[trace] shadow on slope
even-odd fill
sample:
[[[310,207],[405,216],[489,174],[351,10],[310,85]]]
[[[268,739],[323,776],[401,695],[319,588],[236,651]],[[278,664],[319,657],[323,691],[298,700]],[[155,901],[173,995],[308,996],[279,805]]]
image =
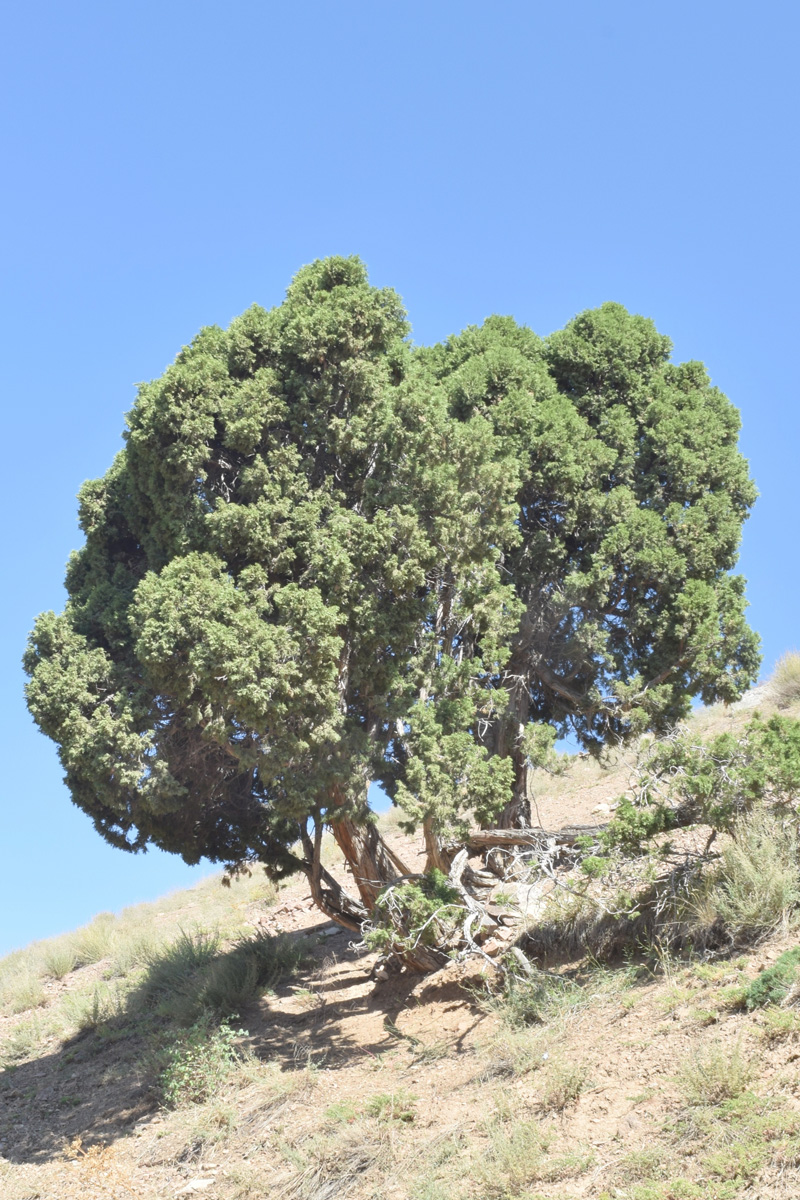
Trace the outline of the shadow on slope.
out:
[[[0,1072],[0,1152],[11,1163],[32,1164],[63,1158],[65,1149],[78,1138],[83,1149],[111,1143],[145,1128],[159,1113],[163,1101],[158,1085],[159,1052],[182,1037],[181,1031],[205,1021],[212,1030],[223,1019],[247,1027],[240,1042],[256,1063],[260,1061],[283,1073],[303,1071],[311,1064],[333,1070],[350,1066],[355,1058],[376,1057],[394,1045],[394,1021],[421,977],[403,975],[373,986],[362,953],[343,930],[323,938],[324,925],[310,925],[294,933],[271,936],[260,933],[222,949],[216,936],[206,933],[183,934],[154,954],[124,995],[101,983],[85,998],[80,1031],[56,1049]]]

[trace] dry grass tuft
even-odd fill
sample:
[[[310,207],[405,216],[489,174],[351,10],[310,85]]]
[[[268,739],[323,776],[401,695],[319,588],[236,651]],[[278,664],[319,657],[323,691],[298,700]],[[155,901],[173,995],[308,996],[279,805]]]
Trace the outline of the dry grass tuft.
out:
[[[753,1063],[742,1052],[741,1047],[738,1043],[731,1047],[719,1044],[713,1046],[703,1053],[694,1054],[684,1062],[677,1076],[677,1082],[687,1102],[694,1106],[716,1105],[739,1096],[746,1091],[754,1075]]]
[[[800,654],[795,650],[787,652],[779,659],[769,682],[769,691],[774,702],[778,708],[786,708],[800,701]]]
[[[543,1111],[560,1113],[577,1101],[586,1084],[588,1072],[586,1066],[579,1064],[556,1061],[551,1063],[546,1073],[542,1092],[540,1096],[540,1105]]]
[[[798,869],[799,846],[796,831],[767,810],[756,810],[737,821],[732,840],[724,848],[721,866],[698,894],[694,906],[700,925],[710,925],[720,920],[735,939],[751,939],[763,935],[788,922],[791,915],[800,905],[800,873]]]

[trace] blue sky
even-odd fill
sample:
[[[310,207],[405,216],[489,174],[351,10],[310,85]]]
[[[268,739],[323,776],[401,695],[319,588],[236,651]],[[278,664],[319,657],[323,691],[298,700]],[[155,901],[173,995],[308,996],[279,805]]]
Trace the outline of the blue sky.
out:
[[[798,409],[793,357],[798,318],[796,5],[674,1],[670,5],[626,2],[367,3],[171,0],[124,5],[45,2],[8,9],[0,54],[2,105],[2,321],[5,442],[3,455],[2,732],[0,811],[0,952],[191,881],[193,872],[168,855],[127,856],[106,846],[68,799],[53,746],[34,729],[23,704],[20,655],[37,612],[63,606],[63,563],[79,541],[74,495],[83,480],[104,473],[117,449],[136,381],[155,377],[203,324],[225,324],[251,303],[276,304],[297,267],[320,255],[359,253],[377,285],[392,285],[404,296],[417,342],[435,341],[494,312],[509,313],[546,335],[581,310],[612,298],[649,317],[674,341],[676,359],[700,358],[743,414],[742,446],[762,494],[742,544],[753,624],[763,636],[766,673],[780,652],[798,644]]]

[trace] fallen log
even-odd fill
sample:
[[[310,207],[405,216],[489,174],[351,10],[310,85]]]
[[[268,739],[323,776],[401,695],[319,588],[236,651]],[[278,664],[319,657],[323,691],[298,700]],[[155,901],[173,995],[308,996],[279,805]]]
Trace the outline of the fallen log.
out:
[[[493,829],[476,831],[470,835],[467,845],[470,851],[478,851],[490,848],[520,846],[540,847],[547,844],[551,839],[560,844],[573,845],[579,837],[598,837],[607,827],[606,823],[597,825],[571,825],[558,830],[548,830],[538,827],[533,827],[518,829]]]

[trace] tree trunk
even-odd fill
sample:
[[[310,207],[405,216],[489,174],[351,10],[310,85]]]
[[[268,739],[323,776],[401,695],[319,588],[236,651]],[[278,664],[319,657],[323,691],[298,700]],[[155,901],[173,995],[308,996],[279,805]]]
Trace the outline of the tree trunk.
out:
[[[497,827],[506,829],[527,828],[531,826],[531,809],[528,790],[530,766],[523,748],[523,736],[529,716],[530,702],[527,681],[520,675],[510,690],[509,706],[504,718],[506,725],[505,735],[509,743],[508,747],[514,768],[514,776],[512,797],[498,818]]]
[[[423,823],[423,831],[425,843],[426,855],[425,872],[429,873],[436,868],[445,875],[449,874],[452,863],[457,847],[452,849],[444,845],[434,829],[432,820],[429,816]]]
[[[365,909],[369,912],[373,909],[378,896],[384,887],[406,876],[413,874],[386,842],[373,821],[363,824],[357,824],[347,815],[330,824],[331,832],[351,871]]]
[[[345,816],[330,824],[331,831],[352,873],[359,891],[364,914],[362,920],[368,919],[382,890],[387,886],[410,877],[418,877],[418,873],[412,872],[386,842],[374,822],[358,824],[349,817]],[[434,947],[419,945],[399,952],[398,956],[409,969],[422,973],[428,973],[439,968],[448,960],[446,955]],[[408,930],[398,929],[398,935],[407,934]]]
[[[349,931],[360,932],[362,922],[368,918],[368,911],[361,902],[350,895],[327,870],[321,863],[321,846],[323,826],[319,819],[315,818],[313,840],[305,827],[301,829],[301,838],[306,858],[306,872],[313,900],[324,914]]]
[[[528,791],[530,766],[523,747],[523,736],[530,717],[530,694],[525,670],[526,662],[518,649],[510,660],[507,670],[508,703],[504,712],[496,719],[488,744],[490,753],[501,758],[510,757],[513,764],[512,796],[497,819],[496,827],[510,829],[531,827],[531,811]]]
[[[579,837],[598,837],[607,827],[606,823],[595,825],[573,825],[550,831],[536,827],[532,828],[506,829],[502,827],[477,831],[471,834],[467,843],[469,849],[475,851],[492,848],[514,846],[542,847],[550,838],[565,845],[573,845]]]

